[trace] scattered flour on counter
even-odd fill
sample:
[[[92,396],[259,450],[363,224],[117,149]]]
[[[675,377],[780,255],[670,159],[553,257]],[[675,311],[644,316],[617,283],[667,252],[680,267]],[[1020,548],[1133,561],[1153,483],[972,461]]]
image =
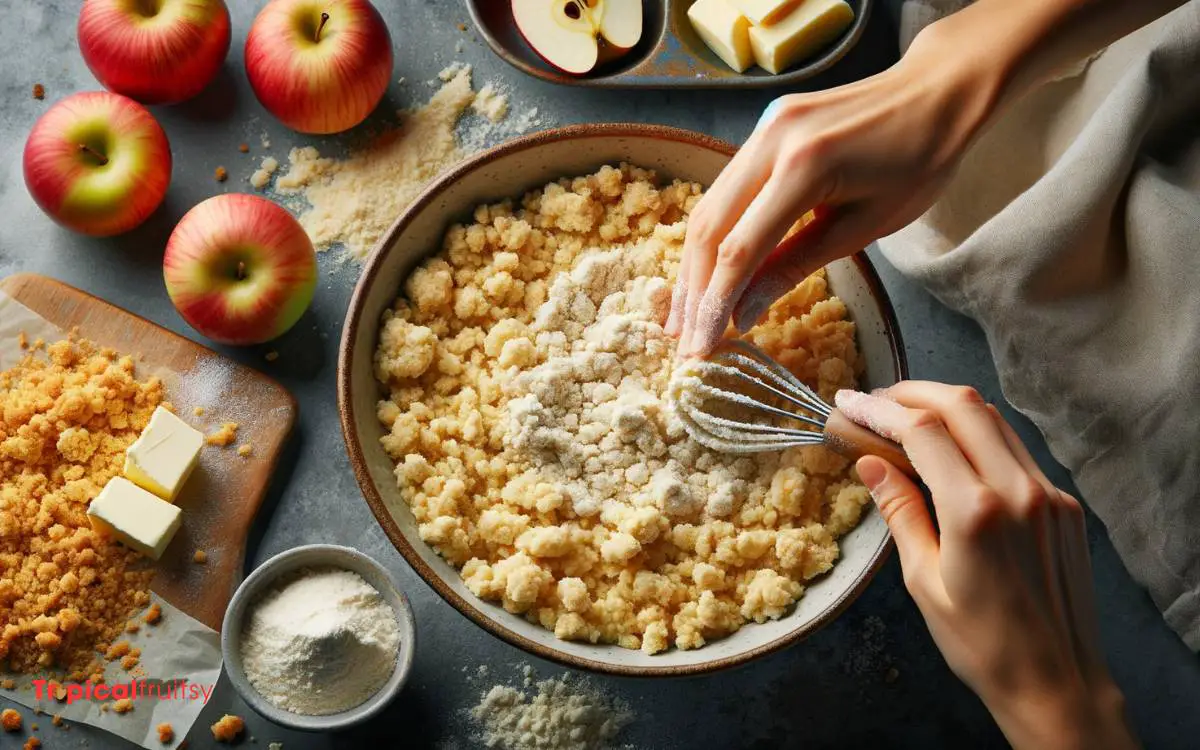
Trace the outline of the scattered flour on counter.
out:
[[[262,190],[266,188],[272,176],[277,170],[279,166],[278,160],[273,157],[269,156],[262,159],[259,169],[254,172],[249,179],[252,186],[258,190]]]
[[[617,747],[616,740],[622,729],[633,721],[634,715],[628,706],[621,701],[610,697],[584,681],[575,681],[566,676],[538,681],[533,685],[531,677],[525,676],[526,690],[499,683],[484,692],[478,704],[470,710],[470,715],[480,727],[478,737],[487,747],[502,750],[600,750]]]
[[[273,191],[285,199],[294,195],[301,223],[320,251],[340,243],[353,258],[364,259],[389,226],[426,186],[448,167],[497,138],[508,137],[541,124],[536,114],[523,113],[510,124],[503,122],[508,116],[508,99],[493,83],[476,92],[472,86],[470,66],[455,62],[440,73],[441,87],[424,106],[400,113],[400,127],[379,134],[363,148],[354,149],[346,159],[324,156],[313,146],[291,149],[286,172],[278,176]],[[470,109],[481,116],[460,125],[460,119]]]
[[[476,95],[472,105],[473,110],[487,118],[490,122],[495,123],[504,119],[508,113],[508,102],[507,95],[499,91],[495,84],[489,83],[481,88]]]

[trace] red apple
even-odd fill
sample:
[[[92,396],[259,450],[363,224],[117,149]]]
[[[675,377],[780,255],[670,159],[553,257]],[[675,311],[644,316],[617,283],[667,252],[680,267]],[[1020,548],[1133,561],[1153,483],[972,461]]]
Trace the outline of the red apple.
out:
[[[202,335],[221,343],[243,345],[262,343],[281,335],[295,324],[312,301],[317,275],[314,247],[302,227],[286,210],[265,198],[246,194],[224,194],[207,199],[190,210],[178,223],[168,241],[164,258],[164,277],[170,299],[183,318]]]
[[[367,0],[271,0],[258,15],[249,30],[244,55],[249,82],[262,105],[289,127],[304,133],[327,134],[346,130],[362,122],[380,102],[392,75],[393,57],[389,32],[379,13]]]
[[[515,23],[520,33],[533,50],[555,68],[574,75],[584,75],[600,65],[627,53],[641,38],[643,27],[642,0],[512,0],[511,7]]]
[[[229,12],[222,0],[84,0],[78,24],[78,38],[83,58],[97,79],[107,88],[146,104],[168,104],[180,102],[196,95],[214,79],[228,52],[231,35]]]
[[[23,157],[24,178],[29,192],[41,209],[65,227],[90,235],[107,236],[125,232],[144,222],[162,202],[170,181],[172,161],[167,137],[153,116],[143,107],[129,98],[106,92],[85,92],[72,95],[52,106],[35,124],[26,141]]]

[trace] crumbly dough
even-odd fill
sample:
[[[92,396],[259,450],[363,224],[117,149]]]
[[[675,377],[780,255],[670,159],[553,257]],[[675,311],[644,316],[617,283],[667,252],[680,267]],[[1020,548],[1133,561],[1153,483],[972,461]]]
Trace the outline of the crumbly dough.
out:
[[[563,639],[617,644],[656,653],[671,647],[694,648],[754,621],[781,617],[803,592],[803,582],[829,570],[838,556],[837,539],[856,525],[868,496],[844,459],[818,446],[750,457],[718,454],[690,440],[665,403],[675,344],[663,331],[673,277],[682,251],[686,216],[703,194],[699,184],[660,184],[652,172],[621,164],[585,177],[560,180],[519,200],[475,209],[473,225],[450,227],[442,250],[413,271],[395,305],[385,314],[375,363],[377,377],[391,392],[377,407],[400,491],[416,517],[421,537],[457,568],[472,592],[544,626]],[[748,337],[829,399],[837,389],[855,386],[858,363],[853,324],[819,272],[777,303]]]
[[[149,602],[148,586],[154,571],[139,555],[93,532],[86,515],[87,506],[109,480],[121,473],[126,449],[138,437],[164,396],[159,379],[136,380],[133,360],[82,341],[65,340],[49,345],[44,353],[32,351],[19,364],[0,375],[0,664],[17,673],[53,666],[65,671],[67,679],[82,680],[100,671],[95,648],[116,638],[133,612]]]

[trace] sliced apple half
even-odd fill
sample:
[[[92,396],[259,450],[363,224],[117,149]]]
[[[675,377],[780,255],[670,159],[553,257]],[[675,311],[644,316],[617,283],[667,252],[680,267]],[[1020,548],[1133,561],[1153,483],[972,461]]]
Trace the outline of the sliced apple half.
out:
[[[586,74],[602,63],[627,53],[640,40],[643,25],[641,0],[513,0],[512,9],[517,28],[533,50],[555,68],[574,75]]]

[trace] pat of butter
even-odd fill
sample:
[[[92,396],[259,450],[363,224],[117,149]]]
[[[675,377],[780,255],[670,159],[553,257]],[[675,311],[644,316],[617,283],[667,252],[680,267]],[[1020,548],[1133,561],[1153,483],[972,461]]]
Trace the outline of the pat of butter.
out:
[[[812,55],[835,40],[850,24],[854,17],[853,11],[844,0],[805,0],[789,14],[771,26],[754,26],[748,31],[756,63],[773,74],[778,74],[803,59]]]
[[[123,474],[131,481],[165,500],[173,502],[195,466],[204,443],[204,436],[170,411],[158,406],[154,412],[148,425],[142,434],[127,450]]]
[[[181,525],[182,511],[176,506],[163,500],[122,477],[113,477],[89,506],[87,514],[94,531],[113,537],[132,549],[158,560]]]
[[[738,72],[746,70],[754,61],[749,39],[750,21],[725,0],[698,0],[689,7],[687,15],[698,35],[725,63]]]
[[[729,2],[755,25],[769,25],[776,22],[788,14],[802,0],[729,0]]]

